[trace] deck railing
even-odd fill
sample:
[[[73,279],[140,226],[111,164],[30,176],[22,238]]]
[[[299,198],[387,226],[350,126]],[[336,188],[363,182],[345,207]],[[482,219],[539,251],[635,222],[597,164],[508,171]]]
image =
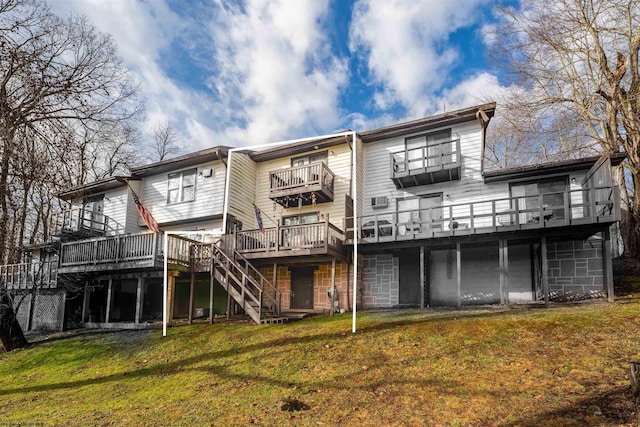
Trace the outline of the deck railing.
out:
[[[60,267],[88,264],[109,263],[117,263],[137,261],[155,261],[162,253],[162,241],[160,233],[146,232],[134,234],[124,234],[108,237],[102,237],[62,243],[60,254]]]
[[[9,289],[30,289],[34,287],[43,288],[52,288],[56,287],[57,279],[57,260],[53,260],[42,262],[32,262],[4,265],[0,265],[0,284],[4,284]]]
[[[368,215],[358,218],[358,228],[363,242],[373,242],[443,237],[455,235],[475,234],[522,229],[534,229],[606,222],[612,222],[620,218],[615,203],[617,191],[615,187],[597,187],[593,188],[547,193],[535,196],[520,196],[445,206]],[[349,237],[353,237],[353,228],[346,230]]]
[[[190,265],[192,254],[192,249],[194,245],[201,245],[201,242],[178,235],[169,235],[167,243],[167,259],[170,264],[180,265],[188,268]]]
[[[303,192],[306,188],[314,186],[320,186],[332,195],[334,187],[334,179],[335,177],[333,173],[324,162],[317,162],[306,165],[293,167],[287,169],[270,172],[270,195],[279,195],[283,193],[292,193]]]
[[[263,231],[257,230],[240,231],[236,232],[236,250],[241,253],[267,252],[274,251],[289,251],[299,249],[314,249],[323,248],[328,250],[329,248],[340,251],[342,247],[342,243],[344,239],[344,235],[342,231],[326,220],[327,221],[308,224],[290,225],[264,229]]]
[[[415,148],[407,148],[390,154],[391,160],[391,169],[393,178],[453,168],[460,166],[460,139],[453,140],[430,144]]]
[[[83,232],[92,234],[111,235],[122,233],[124,231],[124,227],[116,221],[109,217],[103,214],[95,213],[90,210],[82,208],[73,208],[54,214],[51,220],[51,235],[59,235],[63,233],[68,233]]]

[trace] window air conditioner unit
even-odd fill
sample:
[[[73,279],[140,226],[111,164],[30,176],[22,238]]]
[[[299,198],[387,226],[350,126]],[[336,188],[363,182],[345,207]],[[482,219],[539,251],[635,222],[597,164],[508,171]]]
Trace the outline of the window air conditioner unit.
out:
[[[371,206],[374,208],[384,208],[388,206],[388,200],[386,196],[382,196],[380,197],[375,197],[371,199]]]

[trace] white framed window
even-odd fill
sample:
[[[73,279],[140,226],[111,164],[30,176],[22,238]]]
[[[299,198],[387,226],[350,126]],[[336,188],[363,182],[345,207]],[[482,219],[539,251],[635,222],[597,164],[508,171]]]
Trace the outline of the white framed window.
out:
[[[195,168],[179,172],[168,174],[167,191],[167,204],[174,204],[183,202],[194,201],[195,199],[195,192],[196,174],[197,170]]]

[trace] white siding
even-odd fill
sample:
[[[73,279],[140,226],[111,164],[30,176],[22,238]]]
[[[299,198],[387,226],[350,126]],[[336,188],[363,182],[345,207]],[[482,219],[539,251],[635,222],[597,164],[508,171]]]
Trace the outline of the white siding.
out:
[[[103,214],[118,224],[117,229],[119,233],[125,232],[126,228],[127,207],[128,191],[128,187],[121,187],[116,189],[110,190],[104,193],[104,202]],[[109,223],[109,230],[113,230],[113,228]],[[112,235],[116,233],[108,233]]]
[[[442,193],[444,206],[462,203],[508,197],[508,185],[503,183],[495,184],[484,184],[481,172],[481,164],[480,157],[481,153],[482,135],[480,125],[474,121],[451,126],[452,135],[457,133],[460,138],[461,162],[461,179],[457,180],[413,187],[402,189],[396,189],[391,177],[390,155],[394,152],[403,150],[405,138],[411,135],[393,138],[386,140],[364,144],[364,204],[363,209],[364,215],[371,215],[395,212],[396,208],[396,200],[415,196]],[[371,208],[371,197],[387,196],[389,202],[388,207],[375,209]]]
[[[136,233],[141,232],[147,229],[142,227],[139,224],[140,217],[137,208],[130,190],[127,189],[127,207],[126,211],[125,232],[128,233]],[[141,182],[138,180],[133,180],[128,183],[139,196],[141,193]]]
[[[381,141],[364,144],[364,185],[359,187],[364,189],[364,197],[363,210],[365,216],[395,213],[398,199],[434,194],[442,194],[444,207],[453,205],[509,198],[509,182],[484,183],[481,171],[481,160],[482,134],[479,122],[472,121],[461,124],[451,126],[452,135],[457,134],[460,138],[461,160],[461,179],[457,180],[400,189],[396,189],[391,177],[390,155],[394,152],[403,150],[405,138],[412,135],[406,135]],[[585,171],[563,175],[569,175],[571,190],[580,189],[580,183]],[[371,197],[387,196],[388,200],[388,207],[373,209],[371,205]],[[572,197],[574,201],[580,195],[576,192]],[[522,181],[527,181],[536,178],[527,178]],[[571,178],[576,178],[576,182],[571,182]]]
[[[255,216],[252,204],[256,199],[256,180],[257,168],[256,164],[247,154],[237,153],[231,153],[231,165],[230,182],[229,186],[228,213],[234,216],[243,223],[243,230],[255,228]]]
[[[197,168],[196,179],[195,200],[191,201],[172,204],[167,204],[167,190],[168,172],[142,178],[140,200],[151,213],[159,224],[169,222],[195,219],[215,215],[222,215],[223,209],[226,172],[224,164],[220,160],[175,170],[170,173]],[[199,174],[203,169],[213,169],[212,177],[205,177]],[[143,221],[139,217],[138,224],[143,225]]]
[[[314,212],[318,212],[322,215],[329,214],[330,222],[342,230],[345,211],[345,196],[350,192],[351,162],[351,150],[348,144],[327,148],[329,152],[327,162],[329,169],[335,174],[334,185],[334,202],[317,203],[315,207],[311,205],[298,208],[284,208],[277,204],[274,211],[274,202],[268,198],[270,189],[269,172],[277,170],[291,168],[291,158],[305,155],[304,153],[263,162],[257,163],[256,202],[262,213],[264,227],[274,227],[278,220],[284,216]],[[244,229],[254,229],[258,227],[254,216],[250,227],[245,226]],[[312,151],[305,154],[313,154]]]

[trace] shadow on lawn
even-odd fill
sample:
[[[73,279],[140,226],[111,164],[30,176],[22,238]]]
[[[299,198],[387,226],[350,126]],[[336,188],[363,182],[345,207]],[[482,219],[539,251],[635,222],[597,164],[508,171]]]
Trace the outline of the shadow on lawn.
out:
[[[640,420],[634,410],[633,397],[629,387],[615,388],[606,393],[582,399],[569,406],[530,417],[525,416],[503,425],[506,427],[527,426],[571,426],[594,425],[633,425]]]
[[[266,349],[275,349],[282,350],[285,346],[304,344],[310,344],[335,339],[348,339],[354,336],[363,336],[364,334],[404,327],[410,325],[417,325],[435,321],[454,320],[454,318],[436,316],[422,319],[406,319],[393,321],[389,320],[360,328],[358,334],[354,335],[350,333],[344,335],[340,332],[323,333],[293,337],[285,337],[257,343],[236,346],[223,350],[205,353],[170,362],[158,364],[130,371],[94,378],[56,383],[37,385],[11,389],[0,389],[0,396],[42,391],[48,391],[114,382],[135,378],[170,375],[189,370],[201,370],[219,375],[242,379],[242,376],[226,373],[224,368],[218,366],[198,367],[191,367],[198,364]],[[484,313],[465,314],[464,318],[474,318],[501,315],[509,312],[490,312]],[[255,376],[246,376],[247,380],[262,381],[284,386],[288,386],[289,382],[263,378],[258,380]]]

